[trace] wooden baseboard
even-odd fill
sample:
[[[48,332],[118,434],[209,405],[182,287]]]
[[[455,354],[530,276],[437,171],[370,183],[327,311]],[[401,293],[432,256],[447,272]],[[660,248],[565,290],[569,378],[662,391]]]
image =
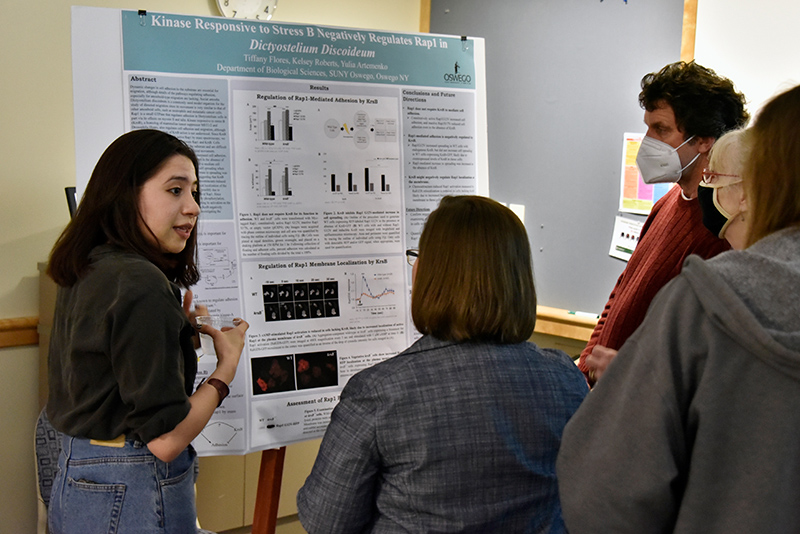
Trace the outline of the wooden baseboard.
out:
[[[4,348],[33,345],[38,345],[39,341],[39,336],[37,331],[38,321],[38,317],[21,317],[23,318],[0,319],[0,348]]]
[[[542,306],[537,306],[537,318],[535,330],[536,333],[546,334],[585,342],[588,341],[597,323],[598,317],[596,316],[579,312],[570,312],[566,310]]]

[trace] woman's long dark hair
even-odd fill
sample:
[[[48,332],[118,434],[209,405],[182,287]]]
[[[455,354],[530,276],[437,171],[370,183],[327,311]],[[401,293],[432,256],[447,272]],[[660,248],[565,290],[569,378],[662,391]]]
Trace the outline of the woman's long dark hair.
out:
[[[107,243],[122,249],[140,254],[160,268],[170,280],[187,288],[198,281],[199,275],[196,264],[196,226],[181,253],[163,253],[143,235],[139,225],[141,218],[138,207],[139,192],[144,183],[156,173],[169,158],[178,154],[190,158],[198,175],[198,162],[194,151],[185,143],[172,135],[156,130],[135,130],[120,136],[106,149],[96,165],[75,215],[57,240],[51,252],[47,273],[61,286],[71,287],[85,272],[89,265],[89,254],[94,247]]]

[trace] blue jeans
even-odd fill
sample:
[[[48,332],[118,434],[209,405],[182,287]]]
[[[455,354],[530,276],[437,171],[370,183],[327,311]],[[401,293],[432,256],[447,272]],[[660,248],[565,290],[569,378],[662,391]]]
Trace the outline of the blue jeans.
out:
[[[87,439],[63,435],[62,450],[59,459],[59,470],[54,480],[48,514],[51,534],[197,534],[194,486],[195,480],[194,464],[196,455],[191,445],[172,462],[166,463],[156,458],[142,442],[127,439],[120,448],[93,444]]]

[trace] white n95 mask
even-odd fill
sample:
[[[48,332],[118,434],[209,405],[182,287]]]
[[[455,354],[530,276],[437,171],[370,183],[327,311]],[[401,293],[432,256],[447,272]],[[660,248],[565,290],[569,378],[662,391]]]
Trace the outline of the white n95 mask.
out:
[[[683,168],[677,150],[690,141],[694,136],[689,138],[676,148],[674,148],[668,144],[645,135],[642,141],[637,155],[636,162],[645,184],[664,183],[673,183],[679,180],[684,170],[694,163],[699,156],[700,152]]]

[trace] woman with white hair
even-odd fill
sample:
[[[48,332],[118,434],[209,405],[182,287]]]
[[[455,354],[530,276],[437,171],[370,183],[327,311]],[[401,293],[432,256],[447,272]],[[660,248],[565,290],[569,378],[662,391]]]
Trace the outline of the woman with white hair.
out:
[[[727,240],[735,250],[745,249],[747,234],[746,216],[747,205],[742,177],[742,171],[749,152],[750,132],[744,129],[737,129],[727,133],[718,139],[711,150],[708,168],[703,171],[703,177],[698,190],[698,198],[703,216],[703,223],[711,233]]]

